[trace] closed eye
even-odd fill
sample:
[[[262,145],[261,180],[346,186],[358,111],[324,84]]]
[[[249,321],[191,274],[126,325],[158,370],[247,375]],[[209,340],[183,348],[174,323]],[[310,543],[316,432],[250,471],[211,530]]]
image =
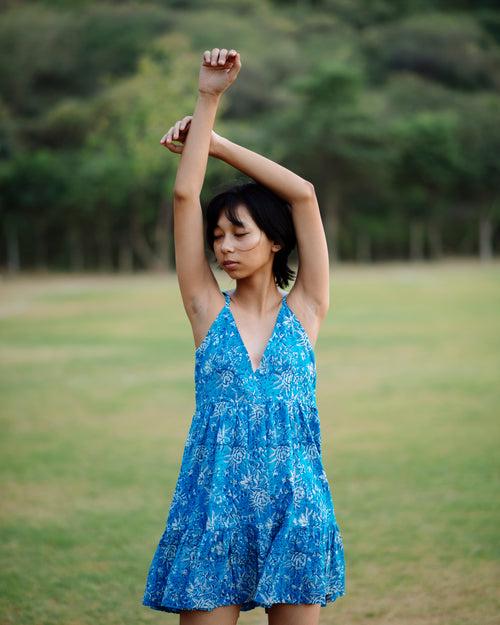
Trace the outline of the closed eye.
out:
[[[239,234],[235,234],[235,236],[239,238],[240,237],[246,236],[249,233],[241,233]],[[214,235],[214,239],[218,239],[222,237],[222,235]]]

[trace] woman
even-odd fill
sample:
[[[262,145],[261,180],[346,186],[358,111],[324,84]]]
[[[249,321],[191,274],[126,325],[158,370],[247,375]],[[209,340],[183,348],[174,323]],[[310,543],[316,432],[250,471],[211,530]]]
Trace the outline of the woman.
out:
[[[285,168],[216,134],[212,129],[221,96],[236,79],[242,65],[238,51],[216,48],[204,52],[199,77],[199,92],[194,114],[176,122],[160,142],[171,151],[181,154],[174,190],[174,226],[176,265],[183,302],[194,332],[196,405],[168,518],[149,570],[143,604],[157,610],[179,613],[181,625],[234,625],[241,611],[264,606],[271,625],[317,625],[321,607],[345,594],[345,571],[342,538],[336,521],[330,488],[322,465],[320,425],[316,403],[316,365],[313,345],[329,306],[329,267],[327,246],[313,185]],[[204,252],[203,217],[199,198],[209,154],[223,160],[255,180],[213,197],[206,210],[206,237],[220,267],[237,282],[235,290],[221,292]],[[293,275],[286,258],[298,243],[299,269],[291,292],[280,290]]]

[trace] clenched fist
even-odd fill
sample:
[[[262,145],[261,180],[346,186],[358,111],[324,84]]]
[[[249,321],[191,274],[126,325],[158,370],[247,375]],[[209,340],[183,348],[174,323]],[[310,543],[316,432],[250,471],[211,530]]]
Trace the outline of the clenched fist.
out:
[[[198,89],[200,93],[215,95],[221,95],[235,80],[241,68],[240,54],[234,49],[231,50],[215,48],[211,50],[206,50],[203,55],[203,61],[200,69]]]

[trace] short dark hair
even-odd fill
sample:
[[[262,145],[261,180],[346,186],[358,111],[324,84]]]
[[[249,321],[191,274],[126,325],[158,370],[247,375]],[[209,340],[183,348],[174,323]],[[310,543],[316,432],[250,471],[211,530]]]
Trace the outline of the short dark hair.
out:
[[[275,253],[272,269],[276,284],[281,288],[288,286],[290,280],[295,277],[295,272],[287,264],[289,255],[296,246],[297,242],[290,204],[278,196],[268,188],[256,182],[237,184],[229,187],[212,198],[205,207],[204,212],[206,227],[206,241],[210,250],[214,253],[214,232],[220,215],[223,210],[228,218],[234,225],[243,225],[237,216],[236,207],[242,204],[246,207],[257,225],[266,235],[269,239],[281,245],[281,249]]]

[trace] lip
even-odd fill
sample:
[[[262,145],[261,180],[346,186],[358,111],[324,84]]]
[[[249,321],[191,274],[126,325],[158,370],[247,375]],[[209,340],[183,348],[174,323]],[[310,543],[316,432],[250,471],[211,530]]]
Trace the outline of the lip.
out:
[[[237,261],[224,261],[223,264],[223,266],[228,267],[235,266],[237,263]]]

